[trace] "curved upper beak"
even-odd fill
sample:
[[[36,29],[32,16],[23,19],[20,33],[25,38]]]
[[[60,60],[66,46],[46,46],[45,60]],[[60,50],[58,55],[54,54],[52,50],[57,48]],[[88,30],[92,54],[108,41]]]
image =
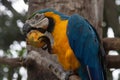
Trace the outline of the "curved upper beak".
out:
[[[22,30],[24,35],[26,36],[29,31],[30,31],[31,27],[28,23],[25,23],[23,26]]]

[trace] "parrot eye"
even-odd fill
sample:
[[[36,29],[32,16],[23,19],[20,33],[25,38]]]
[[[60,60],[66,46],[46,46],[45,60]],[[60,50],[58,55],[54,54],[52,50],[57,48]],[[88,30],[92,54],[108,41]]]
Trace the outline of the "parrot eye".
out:
[[[37,14],[35,17],[36,20],[39,20],[39,16]]]
[[[36,19],[34,20],[41,20],[45,18],[44,14],[36,14],[34,18]]]

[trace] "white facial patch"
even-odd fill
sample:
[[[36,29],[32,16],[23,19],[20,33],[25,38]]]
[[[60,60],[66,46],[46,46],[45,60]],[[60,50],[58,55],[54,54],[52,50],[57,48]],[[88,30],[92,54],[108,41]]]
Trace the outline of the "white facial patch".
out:
[[[47,19],[43,13],[42,14],[36,13],[38,14],[34,14],[36,15],[32,18],[26,21],[26,23],[27,23],[31,26],[35,28],[41,28],[46,29],[48,26],[49,22],[48,17]]]

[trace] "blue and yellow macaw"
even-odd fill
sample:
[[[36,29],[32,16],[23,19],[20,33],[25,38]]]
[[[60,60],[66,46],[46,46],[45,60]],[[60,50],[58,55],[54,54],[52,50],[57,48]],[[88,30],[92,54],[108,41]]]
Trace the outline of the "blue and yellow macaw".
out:
[[[36,46],[34,47],[39,47],[42,45],[38,46],[34,45],[35,44],[41,44],[37,42],[40,38],[38,37],[45,35],[44,33],[46,32],[46,31],[51,33],[53,37],[54,41],[52,48],[52,53],[54,53],[58,56],[58,60],[65,70],[71,70],[76,72],[82,79],[83,80],[105,80],[104,67],[101,61],[100,55],[102,55],[103,54],[99,53],[100,49],[100,41],[98,36],[95,30],[90,24],[87,20],[77,14],[73,14],[72,16],[68,16],[61,13],[55,10],[51,9],[45,9],[38,11],[29,18],[29,20],[31,19],[31,24],[29,24],[30,21],[28,21],[26,22],[27,26],[25,26],[24,31],[25,32],[30,32],[30,29],[33,30],[34,34],[27,34],[27,40],[29,43],[30,44]],[[34,18],[35,20],[36,18],[37,22],[32,22]],[[37,33],[34,32],[34,31],[41,31]],[[38,24],[36,26],[32,24]],[[37,37],[34,36],[37,35]],[[29,41],[33,40],[32,41],[32,42]],[[36,43],[33,42],[35,42],[36,40]],[[41,25],[42,23],[42,27]],[[27,31],[26,29],[27,27]]]

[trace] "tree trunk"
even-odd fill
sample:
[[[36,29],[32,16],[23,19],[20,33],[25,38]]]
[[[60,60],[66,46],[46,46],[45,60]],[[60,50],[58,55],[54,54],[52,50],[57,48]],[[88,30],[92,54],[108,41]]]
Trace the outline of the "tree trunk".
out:
[[[118,12],[118,8],[116,4],[115,5],[115,0],[104,0],[105,2],[104,10],[105,8],[104,13],[104,20],[106,23],[106,27],[104,28],[107,28],[107,29],[104,29],[105,30],[106,30],[107,33],[107,30],[109,26],[110,28],[111,26],[114,32],[115,36],[116,37],[120,37],[120,26],[118,18],[119,16]]]
[[[89,21],[90,21],[91,24],[95,27],[99,34],[102,39],[102,26],[101,26],[103,18],[103,5],[104,3],[103,2],[105,1],[101,0],[29,0],[29,7],[28,14],[30,15],[36,11],[39,10],[46,8],[54,8],[54,9],[59,11],[68,15],[73,15],[71,14],[75,13],[79,14],[84,17]]]

